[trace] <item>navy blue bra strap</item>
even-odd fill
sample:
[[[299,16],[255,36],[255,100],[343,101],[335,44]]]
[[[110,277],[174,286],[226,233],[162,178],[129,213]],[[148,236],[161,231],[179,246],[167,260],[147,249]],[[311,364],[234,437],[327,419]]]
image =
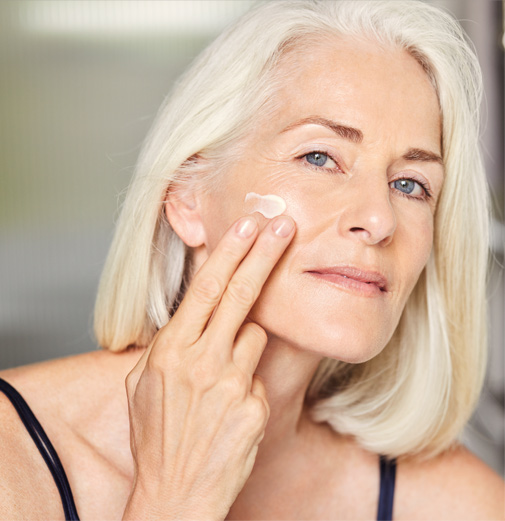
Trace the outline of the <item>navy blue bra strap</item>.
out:
[[[26,402],[16,389],[7,382],[0,378],[0,389],[7,397],[10,400],[46,463],[53,477],[58,489],[62,502],[66,521],[79,521],[79,519],[69,483],[60,460],[53,446],[42,427]]]
[[[396,459],[388,460],[382,455],[380,457],[380,487],[378,508],[377,517],[377,521],[392,521],[393,517],[393,507],[395,486],[396,470]]]

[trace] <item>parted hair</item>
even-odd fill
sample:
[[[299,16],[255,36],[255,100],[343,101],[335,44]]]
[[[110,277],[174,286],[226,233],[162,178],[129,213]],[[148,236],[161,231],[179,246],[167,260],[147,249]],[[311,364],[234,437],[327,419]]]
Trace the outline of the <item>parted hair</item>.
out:
[[[329,358],[322,359],[305,396],[315,421],[329,423],[336,432],[354,436],[363,447],[390,457],[416,456],[427,459],[449,448],[458,439],[477,402],[484,379],[487,358],[486,295],[489,242],[489,194],[479,147],[479,110],[482,93],[481,74],[477,58],[459,23],[443,10],[421,1],[276,0],[260,3],[228,28],[196,58],[167,96],[148,135],[123,204],[99,286],[95,310],[95,335],[101,347],[115,351],[149,344],[155,332],[169,321],[185,293],[191,274],[191,249],[176,235],[164,215],[163,204],[169,186],[197,179],[210,188],[218,183],[220,174],[259,114],[268,109],[277,85],[284,80],[275,74],[284,55],[325,37],[364,38],[383,46],[406,50],[421,64],[436,90],[440,105],[445,178],[434,219],[434,242],[431,255],[407,302],[395,332],[381,353],[364,363],[352,364]]]

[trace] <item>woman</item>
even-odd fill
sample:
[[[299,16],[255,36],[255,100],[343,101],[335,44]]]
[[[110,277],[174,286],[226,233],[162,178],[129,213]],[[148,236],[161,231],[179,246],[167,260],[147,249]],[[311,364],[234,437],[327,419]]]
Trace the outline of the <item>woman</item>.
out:
[[[485,283],[488,229],[486,182],[478,150],[478,110],[481,88],[479,66],[458,25],[444,12],[419,2],[273,2],[258,6],[219,37],[192,65],[162,108],[147,141],[131,184],[101,281],[95,313],[95,329],[101,351],[2,372],[1,428],[0,516],[9,519],[101,519],[392,519],[426,519],[503,519],[503,480],[456,441],[475,405],[485,371]],[[34,421],[15,389],[20,392],[49,436],[35,435],[37,448],[25,431]],[[38,453],[53,444],[44,462]]]

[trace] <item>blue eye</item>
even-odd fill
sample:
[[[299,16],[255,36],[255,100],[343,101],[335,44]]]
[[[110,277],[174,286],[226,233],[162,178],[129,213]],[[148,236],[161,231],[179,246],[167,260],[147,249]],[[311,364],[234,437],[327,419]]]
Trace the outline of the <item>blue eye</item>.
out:
[[[312,152],[314,153],[310,153],[305,156],[308,162],[316,166],[320,167],[325,165],[328,159],[328,155],[325,154],[320,152]]]
[[[429,190],[427,185],[420,181],[417,181],[413,179],[404,178],[391,182],[392,186],[399,191],[401,195],[412,198],[419,199],[426,199],[431,197],[431,194]]]
[[[408,179],[399,179],[401,180],[394,181],[394,187],[407,194],[411,194],[415,188],[416,182],[412,180]]]
[[[296,158],[308,163],[309,163],[309,167],[316,170],[320,170],[324,173],[341,173],[343,172],[338,163],[334,160],[330,154],[320,151],[315,150],[315,151],[303,155]]]

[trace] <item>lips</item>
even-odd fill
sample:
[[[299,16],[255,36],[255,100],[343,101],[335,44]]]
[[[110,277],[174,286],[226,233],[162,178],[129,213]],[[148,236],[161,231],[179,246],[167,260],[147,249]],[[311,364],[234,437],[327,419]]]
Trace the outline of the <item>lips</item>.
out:
[[[353,289],[371,295],[388,291],[388,283],[387,278],[377,271],[366,270],[350,266],[336,266],[332,267],[322,267],[309,270],[308,273],[352,290]]]

